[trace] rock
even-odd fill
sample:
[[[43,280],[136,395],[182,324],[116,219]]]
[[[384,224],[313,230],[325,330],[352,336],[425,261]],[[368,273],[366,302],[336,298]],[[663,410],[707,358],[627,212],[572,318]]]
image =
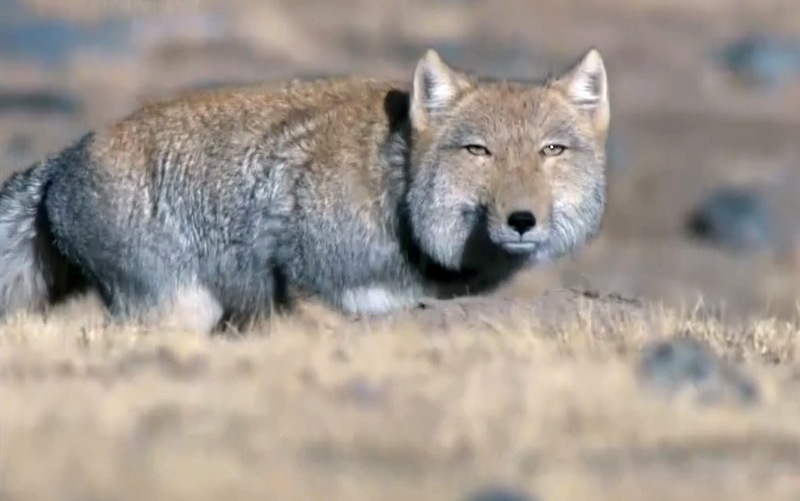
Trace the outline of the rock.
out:
[[[669,340],[663,340],[651,343],[644,347],[636,369],[638,378],[643,386],[662,398],[671,399],[688,392],[696,402],[704,404],[717,403],[725,401],[743,404],[751,404],[759,400],[759,390],[756,382],[741,370],[719,358],[707,344],[685,334]]]
[[[25,9],[21,9],[13,16],[0,18],[0,53],[5,57],[34,61],[52,67],[60,67],[66,64],[74,52],[88,47],[107,54],[118,54],[128,49],[131,29],[131,22],[124,19],[110,19],[90,24],[79,24],[62,19],[41,17]]]
[[[772,215],[761,195],[743,188],[723,187],[711,193],[694,208],[687,217],[685,229],[690,236],[699,240],[736,251],[747,251],[768,248],[774,246],[776,237]]]
[[[340,395],[343,399],[351,401],[361,407],[376,407],[384,404],[387,398],[387,390],[385,385],[374,382],[364,377],[354,377],[342,386],[340,390]]]
[[[208,79],[196,81],[184,86],[180,90],[180,92],[184,93],[221,90],[222,89],[239,88],[255,84],[256,83],[246,80],[238,79],[212,78],[213,79]]]
[[[10,90],[0,91],[0,113],[18,112],[41,113],[55,113],[69,115],[75,114],[81,110],[82,106],[78,99],[68,94],[58,91],[34,90],[24,90],[16,91]]]
[[[775,87],[785,83],[791,79],[800,76],[800,41],[766,34],[751,34],[731,43],[718,52],[717,58],[726,70],[738,78],[742,83],[767,87]]]
[[[479,489],[467,496],[463,501],[537,501],[537,498],[518,488],[500,485],[491,485]]]
[[[171,378],[180,379],[197,379],[208,372],[209,364],[207,357],[201,355],[181,356],[172,349],[166,346],[160,346],[153,350],[130,351],[118,360],[114,367],[116,374],[123,377],[127,377],[149,371],[156,370]]]

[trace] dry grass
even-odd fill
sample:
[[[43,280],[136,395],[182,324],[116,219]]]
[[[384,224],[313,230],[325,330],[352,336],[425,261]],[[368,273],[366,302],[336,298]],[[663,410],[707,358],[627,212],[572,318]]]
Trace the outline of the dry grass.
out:
[[[2,397],[0,436],[4,500],[52,500],[293,499],[359,500],[456,499],[483,482],[519,482],[546,500],[790,500],[800,491],[800,387],[795,359],[799,346],[796,325],[763,319],[729,327],[698,312],[681,312],[602,297],[592,298],[568,291],[554,291],[534,296],[509,296],[444,303],[382,319],[345,319],[315,304],[238,337],[199,338],[175,332],[147,332],[105,327],[94,304],[72,304],[48,318],[18,318],[0,328],[0,370]],[[756,406],[701,405],[688,398],[664,402],[645,390],[636,379],[634,367],[642,345],[686,329],[756,378],[763,396]]]

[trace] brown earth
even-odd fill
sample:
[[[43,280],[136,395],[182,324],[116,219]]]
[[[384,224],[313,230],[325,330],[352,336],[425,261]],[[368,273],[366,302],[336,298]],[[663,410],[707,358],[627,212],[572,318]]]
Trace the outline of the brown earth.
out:
[[[94,301],[67,305],[46,319],[25,317],[0,325],[0,497],[11,500],[162,499],[456,499],[481,482],[515,481],[548,500],[621,500],[796,499],[800,493],[800,415],[797,310],[800,278],[794,246],[800,184],[800,81],[775,90],[742,86],[715,65],[710,52],[753,29],[800,36],[800,6],[794,1],[559,1],[354,0],[286,2],[68,2],[25,0],[26,6],[41,15],[90,24],[112,13],[138,18],[127,45],[80,46],[56,65],[0,53],[0,96],[42,90],[75,98],[79,111],[0,110],[0,170],[4,176],[143,103],[197,85],[335,73],[407,76],[426,46],[443,46],[443,56],[467,70],[534,78],[570,61],[592,44],[602,51],[609,71],[615,139],[621,148],[611,176],[611,203],[602,236],[579,256],[524,276],[495,296],[445,303],[383,319],[348,319],[311,304],[295,317],[279,318],[240,337],[200,339],[173,332],[143,332],[106,326]],[[634,369],[644,344],[685,331],[707,342],[721,357],[754,377],[762,393],[756,406],[701,406],[688,400],[662,401],[642,387]],[[709,189],[726,184],[768,185],[787,246],[774,252],[735,254],[687,240],[681,229],[685,215]]]

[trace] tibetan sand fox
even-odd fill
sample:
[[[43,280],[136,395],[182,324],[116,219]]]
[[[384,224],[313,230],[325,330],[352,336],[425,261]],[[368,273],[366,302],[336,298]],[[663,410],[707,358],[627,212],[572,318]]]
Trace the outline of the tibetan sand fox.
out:
[[[349,314],[378,314],[416,305],[424,298],[442,299],[489,292],[525,268],[574,252],[597,235],[606,208],[605,152],[610,116],[606,71],[600,53],[593,47],[569,68],[538,83],[484,78],[449,67],[432,48],[420,58],[409,81],[338,78],[200,91],[144,107],[102,129],[86,133],[68,147],[9,177],[0,188],[0,319],[18,311],[41,312],[77,292],[96,291],[112,321],[137,323],[175,320],[180,328],[210,333],[229,325],[240,325],[292,305],[300,297],[316,297]]]

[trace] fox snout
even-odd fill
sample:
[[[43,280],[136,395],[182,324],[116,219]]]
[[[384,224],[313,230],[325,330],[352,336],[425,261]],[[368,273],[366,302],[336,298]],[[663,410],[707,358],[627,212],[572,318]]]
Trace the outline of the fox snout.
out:
[[[526,176],[514,176],[514,182],[510,181],[511,176],[504,176],[504,182],[496,184],[493,190],[495,195],[489,207],[490,215],[490,224],[496,228],[490,228],[490,234],[494,242],[501,246],[523,243],[530,245],[541,242],[545,238],[548,231],[551,210],[552,196],[548,181],[542,175],[537,176],[537,169],[532,169]]]
[[[525,210],[518,211],[514,211],[508,216],[506,224],[521,236],[524,236],[527,232],[535,227],[537,222],[535,215],[531,211]]]
[[[496,213],[490,219],[489,235],[494,243],[504,249],[513,253],[530,252],[534,250],[537,245],[541,245],[546,239],[548,235],[549,217],[549,211],[540,204],[516,204],[508,209],[495,208]]]

